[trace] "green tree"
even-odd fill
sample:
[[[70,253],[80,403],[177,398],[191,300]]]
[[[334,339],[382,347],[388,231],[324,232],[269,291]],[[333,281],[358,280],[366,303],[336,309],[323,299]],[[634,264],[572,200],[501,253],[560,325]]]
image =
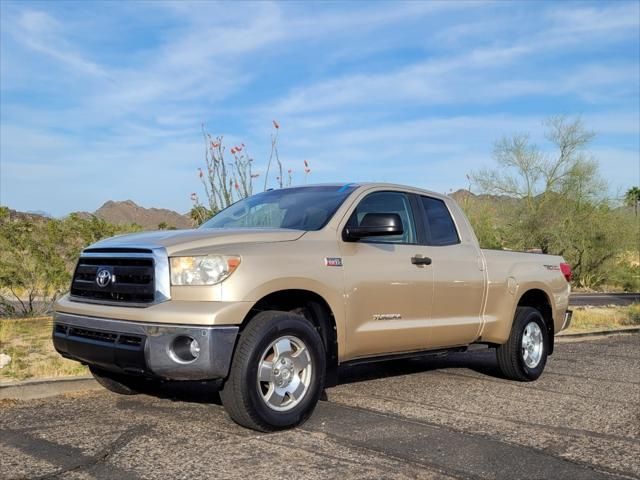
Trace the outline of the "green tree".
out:
[[[68,289],[77,258],[84,247],[101,239],[121,233],[142,230],[138,225],[118,226],[110,224],[96,217],[82,218],[74,214],[64,219],[33,219],[25,217],[11,218],[7,209],[0,209],[0,314],[5,315],[35,316],[43,314],[49,311],[53,302]]]
[[[5,218],[2,222],[0,238],[0,308],[4,314],[32,316],[44,313],[53,301],[57,299],[69,281],[69,277],[64,258],[59,253],[59,246],[50,235],[50,231],[46,222],[35,222],[28,220],[13,220]]]
[[[633,206],[636,217],[638,214],[638,207],[640,203],[640,187],[634,186],[628,190],[625,194],[625,204],[628,206]]]
[[[487,201],[483,199],[475,198],[468,194],[461,200],[460,205],[471,224],[475,233],[481,248],[496,249],[501,249],[503,245],[504,230],[496,202]]]
[[[522,134],[506,137],[497,142],[494,149],[496,167],[472,173],[473,182],[485,193],[501,195],[517,201],[505,203],[498,215],[502,220],[504,227],[500,232],[500,243],[507,248],[522,250],[536,249],[546,253],[562,255],[573,265],[577,285],[590,288],[607,281],[608,268],[628,247],[630,232],[625,222],[611,206],[605,195],[607,188],[598,171],[597,163],[589,154],[587,148],[595,134],[587,130],[580,119],[569,120],[563,117],[553,117],[545,122],[547,139],[551,148],[544,149],[533,143],[528,135]]]
[[[194,207],[190,210],[189,215],[194,221],[198,227],[200,225],[213,216],[213,212],[198,202],[196,194],[192,194],[192,199],[194,202]]]

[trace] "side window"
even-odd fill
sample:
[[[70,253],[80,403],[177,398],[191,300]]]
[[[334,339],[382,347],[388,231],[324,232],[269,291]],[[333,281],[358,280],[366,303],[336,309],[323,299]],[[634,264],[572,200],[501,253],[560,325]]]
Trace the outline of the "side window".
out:
[[[395,243],[416,244],[416,232],[409,199],[406,194],[399,192],[375,192],[366,196],[358,205],[347,222],[347,226],[358,226],[367,213],[395,213],[399,215],[402,221],[404,231],[402,235],[394,235],[374,237],[363,241],[374,243]]]
[[[430,245],[442,246],[451,245],[459,243],[459,239],[455,225],[448,209],[442,200],[421,196],[422,205],[426,216],[425,221],[429,233],[428,237]]]

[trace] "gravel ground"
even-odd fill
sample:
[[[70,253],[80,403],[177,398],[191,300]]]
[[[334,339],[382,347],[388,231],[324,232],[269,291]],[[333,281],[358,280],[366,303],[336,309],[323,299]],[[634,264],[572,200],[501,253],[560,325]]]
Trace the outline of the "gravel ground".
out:
[[[295,430],[265,435],[240,428],[229,420],[211,387],[165,387],[151,395],[124,397],[103,391],[65,395],[38,400],[0,402],[0,478],[208,478],[267,479],[432,478],[561,479],[640,478],[640,334],[628,334],[559,343],[542,377],[534,383],[517,383],[500,378],[492,352],[477,352],[354,367],[341,371],[341,385],[327,390],[327,399],[320,403],[310,422]]]

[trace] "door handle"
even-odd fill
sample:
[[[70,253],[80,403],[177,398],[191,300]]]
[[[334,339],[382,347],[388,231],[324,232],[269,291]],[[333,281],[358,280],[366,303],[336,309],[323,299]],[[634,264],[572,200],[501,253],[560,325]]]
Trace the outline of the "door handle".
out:
[[[429,265],[432,263],[432,259],[430,257],[426,257],[421,255],[416,255],[412,257],[411,258],[411,263],[415,265]]]

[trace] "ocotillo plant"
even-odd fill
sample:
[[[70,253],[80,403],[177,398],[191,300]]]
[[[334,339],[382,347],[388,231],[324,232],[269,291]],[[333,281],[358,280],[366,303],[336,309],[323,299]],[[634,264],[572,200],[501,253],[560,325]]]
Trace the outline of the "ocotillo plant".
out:
[[[203,204],[196,193],[190,194],[193,205],[191,216],[198,225],[208,218],[238,200],[252,195],[254,191],[254,181],[261,175],[253,170],[254,159],[249,155],[245,143],[235,145],[228,149],[224,144],[222,135],[214,137],[206,131],[203,124],[202,129],[205,146],[205,169],[198,168],[198,175],[203,185],[207,199],[207,205]],[[271,149],[266,165],[263,190],[267,190],[269,183],[269,173],[274,159],[277,166],[276,182],[278,187],[291,186],[293,182],[293,169],[289,168],[286,172],[288,178],[284,177],[283,165],[279,157],[278,144],[278,136],[280,129],[280,125],[277,121],[272,120],[273,130],[271,134]],[[306,184],[308,176],[311,172],[308,161],[304,159],[304,179]],[[225,156],[227,152],[232,156],[232,160],[228,161]]]

